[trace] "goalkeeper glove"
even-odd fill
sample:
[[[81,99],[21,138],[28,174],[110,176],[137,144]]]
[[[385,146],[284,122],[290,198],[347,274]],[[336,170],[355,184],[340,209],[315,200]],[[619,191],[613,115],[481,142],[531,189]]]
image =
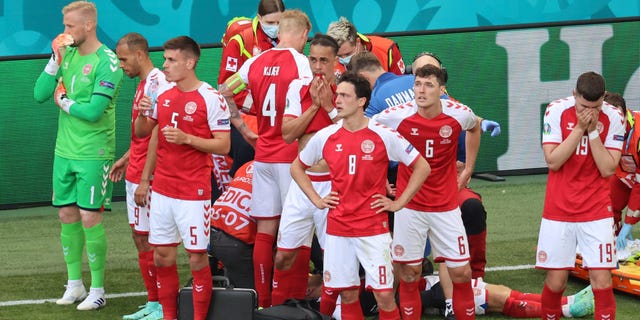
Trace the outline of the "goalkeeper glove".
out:
[[[491,120],[483,119],[481,122],[481,128],[483,132],[491,131],[491,136],[494,137],[500,134],[501,132],[501,128],[499,123]]]
[[[72,36],[64,33],[59,35],[53,40],[51,45],[53,53],[50,59],[45,68],[45,72],[53,76],[55,76],[57,73],[65,51],[67,46],[73,44],[74,40]]]
[[[617,250],[621,250],[625,248],[627,243],[627,239],[631,240],[633,239],[631,233],[632,228],[633,226],[625,223],[620,230],[616,240],[616,246]]]
[[[60,79],[56,88],[54,92],[54,99],[56,104],[64,111],[69,114],[70,112],[70,107],[76,102],[69,98],[68,98],[66,89],[62,81],[62,79]]]

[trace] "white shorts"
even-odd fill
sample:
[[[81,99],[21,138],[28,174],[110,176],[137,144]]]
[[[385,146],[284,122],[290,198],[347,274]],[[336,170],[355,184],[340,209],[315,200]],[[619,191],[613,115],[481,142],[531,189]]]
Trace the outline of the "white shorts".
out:
[[[147,195],[147,206],[140,207],[135,203],[135,199],[134,195],[137,188],[138,188],[138,184],[125,180],[126,198],[127,211],[128,217],[128,221],[129,225],[133,228],[134,232],[140,234],[149,234],[149,211],[151,195],[151,189]]]
[[[323,278],[325,287],[333,289],[355,289],[360,287],[360,278],[358,273],[359,267],[361,264],[365,272],[365,286],[367,289],[380,290],[392,290],[394,279],[390,251],[391,237],[389,233],[385,233],[376,236],[360,237],[343,237],[330,235],[326,235],[325,249],[324,254],[324,267]]]
[[[267,163],[255,161],[254,165],[252,187],[252,203],[251,216],[256,219],[263,219],[278,218],[282,212],[282,207],[285,200],[286,194],[292,180],[290,172],[290,163]]]
[[[486,289],[486,284],[481,277],[480,278],[472,279],[472,288],[474,295],[475,315],[483,315],[487,313],[488,305],[488,293]]]
[[[447,266],[454,268],[466,265],[469,259],[468,244],[466,233],[461,217],[461,212],[459,208],[442,212],[426,212],[403,208],[394,214],[394,235],[392,247],[392,254],[394,262],[406,264],[419,264],[423,259],[427,236],[430,239],[434,261],[445,261]]]
[[[326,216],[329,209],[318,209],[307,197],[296,182],[292,181],[286,197],[278,231],[277,245],[279,249],[294,249],[303,246],[311,247],[313,236],[314,227],[321,248],[324,248],[326,229]],[[331,192],[331,182],[328,174],[321,176],[313,176],[309,174],[312,179],[312,184],[316,192],[323,198]]]
[[[569,222],[549,220],[542,217],[539,234],[536,257],[536,268],[547,269],[562,269],[571,270],[575,267],[576,248],[579,248],[582,256],[583,267],[598,269],[615,269],[617,265],[617,259],[615,247],[615,239],[613,225],[613,218],[607,218],[599,220],[586,222]]]
[[[187,251],[198,252],[206,252],[209,244],[211,204],[210,200],[181,200],[168,197],[155,192],[151,201],[149,244],[156,246],[176,246],[182,241],[183,245]]]

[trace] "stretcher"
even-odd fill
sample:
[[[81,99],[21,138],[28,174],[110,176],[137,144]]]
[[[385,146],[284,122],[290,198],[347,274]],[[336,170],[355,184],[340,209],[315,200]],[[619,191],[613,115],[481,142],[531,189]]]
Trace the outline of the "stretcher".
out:
[[[612,281],[614,290],[616,290],[636,295],[640,295],[640,265],[638,265],[639,261],[619,261],[619,265],[618,269],[612,270]],[[582,265],[582,257],[578,254],[576,257],[575,267],[570,273],[571,275],[588,281],[589,277],[588,270],[584,269]]]

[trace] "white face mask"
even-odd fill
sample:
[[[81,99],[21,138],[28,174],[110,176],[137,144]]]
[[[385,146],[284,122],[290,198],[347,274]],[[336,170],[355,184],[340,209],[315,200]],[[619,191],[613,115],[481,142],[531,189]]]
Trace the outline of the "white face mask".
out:
[[[339,58],[339,63],[346,67],[349,63],[351,60],[351,59],[355,54],[355,53],[353,54],[343,58]]]
[[[278,34],[278,27],[279,27],[276,23],[275,25],[265,24],[261,23],[261,27],[264,32],[268,37],[272,39],[276,39]]]

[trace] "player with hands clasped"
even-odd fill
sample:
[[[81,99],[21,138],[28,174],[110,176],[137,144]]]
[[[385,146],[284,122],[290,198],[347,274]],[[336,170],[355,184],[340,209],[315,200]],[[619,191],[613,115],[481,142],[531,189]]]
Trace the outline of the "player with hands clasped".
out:
[[[341,78],[337,88],[336,107],[342,121],[321,130],[312,137],[291,166],[291,176],[313,203],[319,208],[329,208],[324,256],[324,287],[339,292],[342,299],[342,319],[364,319],[358,298],[360,283],[358,272],[359,264],[365,269],[365,287],[373,290],[380,312],[379,319],[399,319],[400,315],[396,306],[393,290],[393,276],[390,251],[391,240],[387,215],[382,212],[389,210],[398,210],[407,204],[420,187],[430,172],[429,164],[407,141],[394,131],[364,116],[364,110],[367,106],[371,91],[369,84],[362,76],[347,72]],[[405,190],[392,200],[385,197],[386,176],[389,160],[402,162],[413,170]],[[323,198],[316,192],[305,169],[322,159],[327,162],[332,182],[332,192]]]
[[[595,319],[615,319],[615,301],[612,288],[611,269],[615,269],[617,263],[611,206],[609,179],[619,162],[624,138],[624,124],[621,112],[603,100],[605,92],[605,81],[602,76],[594,72],[586,72],[579,76],[572,96],[551,102],[545,111],[542,140],[542,147],[549,170],[548,181],[536,254],[536,268],[545,269],[547,273],[541,299],[543,319],[561,318],[561,297],[565,289],[569,272],[575,265],[576,248],[579,247],[584,267],[588,269],[595,301]]]

